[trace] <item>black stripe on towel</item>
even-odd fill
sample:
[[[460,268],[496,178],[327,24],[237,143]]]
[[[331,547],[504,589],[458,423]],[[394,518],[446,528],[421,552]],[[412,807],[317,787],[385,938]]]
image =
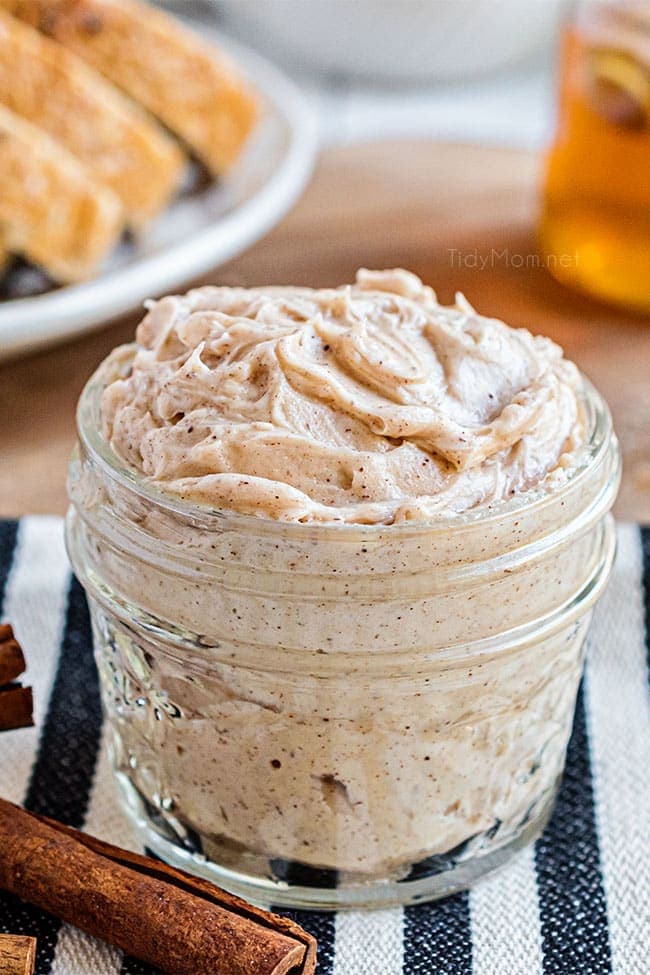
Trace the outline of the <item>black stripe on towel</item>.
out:
[[[569,744],[564,778],[551,819],[535,848],[543,954],[543,975],[567,975],[570,971],[580,975],[607,975],[612,972],[605,893],[603,883],[593,801],[593,791],[583,687],[580,685],[572,734]]]
[[[0,522],[0,611],[1,611],[4,599],[7,583],[12,566],[17,543],[18,529],[18,522],[14,520],[4,520]]]
[[[65,625],[58,666],[48,711],[44,724],[38,751],[24,805],[32,811],[58,819],[78,829],[83,825],[90,796],[101,736],[102,718],[98,676],[92,651],[92,638],[88,608],[84,591],[74,576],[69,586]]]
[[[645,618],[645,637],[647,656],[648,671],[650,677],[650,526],[641,528],[641,539],[643,558],[642,576],[643,602]]]
[[[472,955],[469,898],[467,893],[463,892],[434,903],[407,907],[404,913],[404,954],[403,971],[405,975],[472,975]]]
[[[84,594],[77,580],[73,578],[69,587],[65,624],[56,676],[24,804],[29,810],[61,820],[71,826],[79,827],[83,825],[91,791],[101,734],[102,720],[97,672],[92,653],[92,642],[88,610]],[[32,935],[38,937],[37,975],[47,975],[50,971],[55,952],[60,922],[54,916],[0,893],[0,926],[4,931]]]

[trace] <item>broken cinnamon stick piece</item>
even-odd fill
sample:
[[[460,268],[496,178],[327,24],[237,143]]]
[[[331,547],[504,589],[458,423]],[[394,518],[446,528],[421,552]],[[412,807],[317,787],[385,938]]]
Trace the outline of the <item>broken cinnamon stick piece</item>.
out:
[[[25,659],[20,645],[14,636],[13,630],[10,624],[0,624],[0,687],[13,681],[26,670]]]
[[[26,668],[25,658],[19,643],[15,638],[11,624],[0,624],[0,732],[33,725],[33,697],[31,688],[24,688],[19,684],[12,683]]]
[[[31,687],[23,687],[19,684],[10,684],[0,689],[0,732],[33,726],[33,696]]]
[[[36,939],[31,937],[15,935],[0,935],[0,975],[33,975],[35,965],[36,949]]]
[[[252,975],[314,975],[316,958],[316,940],[293,921],[263,911],[209,883],[154,860],[121,849],[56,822],[30,813],[0,798],[0,887],[171,975]]]

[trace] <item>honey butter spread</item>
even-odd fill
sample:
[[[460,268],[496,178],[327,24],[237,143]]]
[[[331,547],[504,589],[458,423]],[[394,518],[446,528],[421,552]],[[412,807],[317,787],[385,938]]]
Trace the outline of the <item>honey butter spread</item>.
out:
[[[127,375],[108,384],[102,402],[104,434],[120,457],[162,488],[185,500],[286,521],[370,524],[422,520],[493,503],[563,476],[583,435],[580,374],[552,341],[477,314],[461,295],[451,307],[439,305],[434,292],[409,271],[359,271],[354,284],[333,289],[204,287],[153,303],[137,332],[137,345],[116,352],[133,359]]]

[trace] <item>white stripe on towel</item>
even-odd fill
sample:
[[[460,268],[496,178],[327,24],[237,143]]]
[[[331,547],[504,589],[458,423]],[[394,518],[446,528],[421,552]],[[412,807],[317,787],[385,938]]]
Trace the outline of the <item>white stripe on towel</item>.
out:
[[[64,547],[62,522],[59,518],[33,516],[21,520],[12,569],[7,584],[2,616],[14,624],[17,638],[22,643],[28,667],[21,680],[33,687],[37,728],[22,729],[11,734],[0,736],[0,769],[5,770],[2,779],[2,797],[18,803],[23,801],[37,749],[39,729],[45,717],[57,663],[64,622],[70,571]]]
[[[648,688],[642,595],[642,560],[638,529],[631,525],[619,526],[619,554],[617,567],[608,589],[596,611],[587,669],[587,710],[590,736],[596,812],[609,922],[609,935],[614,975],[647,975],[650,938],[650,859],[647,854],[650,831],[650,699]]]
[[[472,975],[503,975],[514,970],[512,966],[515,959],[517,975],[538,975],[542,972],[543,958],[534,856],[534,847],[528,846],[508,866],[477,884],[470,894],[471,929],[472,933]]]
[[[335,947],[333,975],[401,975],[403,963],[403,909],[395,908],[364,913],[358,912],[341,912],[337,914],[335,925]]]

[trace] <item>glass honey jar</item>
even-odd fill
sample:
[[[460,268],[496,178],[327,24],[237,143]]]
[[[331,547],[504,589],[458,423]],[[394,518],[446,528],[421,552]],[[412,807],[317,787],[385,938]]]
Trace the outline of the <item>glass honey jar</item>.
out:
[[[540,232],[541,243],[549,270],[559,280],[601,298],[643,312],[650,312],[650,1],[611,3],[585,1],[578,8],[564,35],[561,58],[558,131],[547,161]]]

